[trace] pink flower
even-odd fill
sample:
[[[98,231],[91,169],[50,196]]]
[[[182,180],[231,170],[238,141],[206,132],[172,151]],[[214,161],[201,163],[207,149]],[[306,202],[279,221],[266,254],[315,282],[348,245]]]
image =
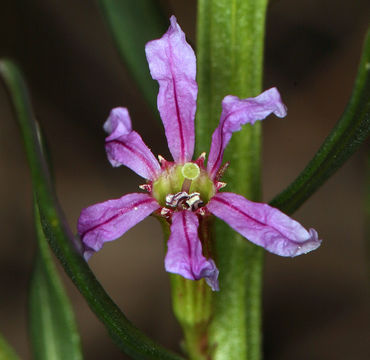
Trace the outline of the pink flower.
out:
[[[204,278],[213,290],[218,290],[218,270],[214,261],[204,253],[198,231],[199,223],[213,214],[229,224],[232,228],[250,241],[277,255],[293,257],[316,249],[321,243],[314,228],[308,231],[297,222],[278,210],[266,204],[252,202],[237,194],[219,191],[225,184],[219,181],[223,171],[222,163],[224,151],[234,132],[240,130],[242,125],[264,119],[272,113],[279,117],[286,116],[286,109],[276,88],[271,88],[254,98],[240,99],[234,96],[226,96],[222,102],[222,112],[220,122],[213,134],[207,166],[204,165],[205,153],[196,160],[192,160],[194,149],[194,120],[196,109],[197,87],[196,80],[196,57],[173,15],[170,27],[161,39],[151,41],[146,46],[146,54],[152,77],[159,82],[158,107],[164,126],[169,148],[175,162],[169,162],[160,157],[158,162],[137,132],[133,131],[127,108],[114,108],[103,126],[108,135],[105,146],[109,160],[113,166],[125,165],[148,181],[140,187],[148,193],[131,193],[120,198],[93,205],[83,210],[78,221],[78,231],[85,248],[85,259],[89,258],[93,252],[100,250],[104,243],[116,239],[152,213],[162,217],[170,224],[170,234],[165,262],[165,270],[192,280]]]

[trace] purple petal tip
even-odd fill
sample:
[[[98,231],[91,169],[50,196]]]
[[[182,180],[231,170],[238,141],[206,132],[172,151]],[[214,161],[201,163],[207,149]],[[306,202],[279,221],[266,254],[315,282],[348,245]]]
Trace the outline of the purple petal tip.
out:
[[[171,27],[175,27],[179,24],[177,24],[177,20],[175,16],[173,14],[170,18],[170,21]]]
[[[200,277],[201,278],[205,278],[206,283],[211,287],[212,291],[219,291],[219,284],[218,279],[219,271],[214,262],[211,258],[208,261],[210,265],[210,269],[205,269],[201,272]]]
[[[303,254],[307,254],[307,253],[317,249],[321,244],[322,240],[318,238],[318,234],[316,230],[312,228],[310,228],[307,232],[311,235],[310,236],[302,245],[298,247],[297,251],[295,254],[291,255],[292,257],[297,256]]]
[[[275,87],[273,87],[266,91],[267,94],[265,95],[269,95],[271,99],[271,101],[273,101],[276,107],[274,111],[273,112],[277,117],[284,118],[287,114],[287,108],[285,104],[283,102],[281,98],[281,96],[277,88]]]
[[[215,195],[207,205],[209,211],[227,223],[236,231],[249,240],[257,245],[261,246],[270,252],[281,256],[292,257],[307,253],[319,247],[321,242],[318,238],[317,232],[313,229],[307,230],[300,224],[283,213],[281,211],[266,204],[252,202],[239,195],[232,193],[223,192]]]
[[[84,253],[83,251],[83,256],[86,262],[88,262],[88,261],[95,252],[94,250],[90,249],[85,249]]]

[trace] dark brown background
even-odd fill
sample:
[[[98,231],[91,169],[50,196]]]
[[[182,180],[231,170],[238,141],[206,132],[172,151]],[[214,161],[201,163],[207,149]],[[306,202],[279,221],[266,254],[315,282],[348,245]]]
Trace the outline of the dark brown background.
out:
[[[134,191],[141,180],[129,170],[111,168],[104,154],[102,125],[112,107],[120,105],[129,107],[135,129],[140,132],[155,154],[168,154],[162,128],[150,112],[126,69],[122,65],[94,1],[70,0],[4,1],[0,1],[0,55],[16,57],[26,74],[38,117],[47,135],[54,161],[59,198],[73,229],[82,207]],[[288,259],[266,254],[264,302],[265,359],[370,359],[369,338],[369,292],[366,260],[364,204],[365,188],[365,146],[294,215],[307,227],[315,227],[324,240],[321,248],[314,253],[294,259]],[[281,0],[272,2],[268,17],[265,70],[265,89],[273,85],[278,87],[289,110],[288,118],[282,120],[272,117],[264,122],[263,177],[264,200],[268,201],[294,179],[315,152],[342,112],[351,90],[366,28],[370,5],[366,0],[349,1],[335,0]],[[0,84],[0,221],[2,235],[0,245],[0,331],[24,359],[30,358],[26,317],[27,289],[35,246],[33,226],[30,177],[19,135],[4,88]],[[181,333],[171,313],[167,275],[163,269],[163,246],[159,224],[151,217],[131,230],[120,240],[106,245],[103,250],[92,258],[91,265],[97,276],[110,294],[135,324],[158,341],[176,350]],[[64,279],[76,313],[86,359],[124,359],[110,340],[103,327],[95,318],[69,280]],[[169,15],[174,13],[190,41],[195,42],[196,1],[174,1],[162,2]]]

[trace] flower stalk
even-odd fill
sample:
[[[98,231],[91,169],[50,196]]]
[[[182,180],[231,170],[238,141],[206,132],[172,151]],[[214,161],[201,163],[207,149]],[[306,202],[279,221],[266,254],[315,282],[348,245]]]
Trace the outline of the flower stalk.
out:
[[[184,351],[191,360],[204,360],[209,359],[210,352],[208,337],[208,330],[212,315],[212,308],[213,292],[204,279],[197,281],[188,280],[179,275],[170,274],[171,284],[171,290],[173,311],[176,318],[180,324],[183,331],[184,337],[183,345]],[[207,257],[211,257],[212,253],[210,241],[210,229],[212,221],[212,217],[204,217],[199,225],[199,234],[202,244],[204,253]],[[170,233],[170,228],[167,222],[160,219],[166,240],[168,240]]]

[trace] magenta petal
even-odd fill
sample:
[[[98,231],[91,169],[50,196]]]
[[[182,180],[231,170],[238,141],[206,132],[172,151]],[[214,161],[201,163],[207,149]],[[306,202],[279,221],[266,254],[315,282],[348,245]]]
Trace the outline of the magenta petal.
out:
[[[231,138],[233,132],[241,130],[241,126],[247,123],[253,124],[258,120],[262,120],[272,113],[279,117],[286,117],[286,108],[282,101],[279,93],[276,88],[272,88],[253,98],[239,99],[238,97],[229,95],[224,98],[222,102],[222,112],[219,125],[214,132],[212,136],[212,141],[207,166],[208,171],[212,177],[216,174],[222,162],[223,154],[226,147]]]
[[[174,213],[172,217],[171,234],[167,244],[168,248],[165,260],[165,269],[169,272],[178,274],[188,279],[197,280],[204,278],[210,287],[215,291],[219,290],[217,277],[219,272],[212,259],[207,260],[202,254],[202,245],[198,235],[198,230],[199,222],[197,217],[192,211],[181,211]]]
[[[246,199],[242,196],[232,193],[219,193],[213,197],[207,205],[209,211],[227,223],[235,230],[252,242],[277,255],[294,257],[314,250],[320,246],[321,242],[318,238],[317,232],[313,229],[307,230],[297,222],[277,209],[262,203],[255,203]]]
[[[91,255],[88,251],[96,251],[100,250],[104,242],[112,241],[118,238],[128,230],[148,216],[154,211],[160,207],[158,203],[152,197],[147,194],[137,193],[131,193],[120,198],[93,205],[82,210],[78,222],[78,232],[84,245],[88,249],[86,253],[87,257]]]
[[[134,171],[139,175],[147,179],[154,180],[157,174],[160,170],[160,165],[148,147],[147,147],[138,133],[132,130],[130,117],[127,109],[125,108],[119,107],[112,110],[104,125],[104,129],[109,135],[106,139],[106,144],[105,146],[108,158],[111,164],[116,167],[121,165],[125,165]]]
[[[185,162],[191,160],[194,150],[194,120],[196,108],[197,86],[195,79],[196,73],[196,60],[194,52],[190,45],[186,42],[185,35],[176,21],[176,19],[173,15],[170,20],[171,24],[167,32],[159,39],[148,42],[145,49],[148,62],[152,78],[158,81],[160,87],[157,102],[158,107],[164,126],[170,152],[176,162]]]

